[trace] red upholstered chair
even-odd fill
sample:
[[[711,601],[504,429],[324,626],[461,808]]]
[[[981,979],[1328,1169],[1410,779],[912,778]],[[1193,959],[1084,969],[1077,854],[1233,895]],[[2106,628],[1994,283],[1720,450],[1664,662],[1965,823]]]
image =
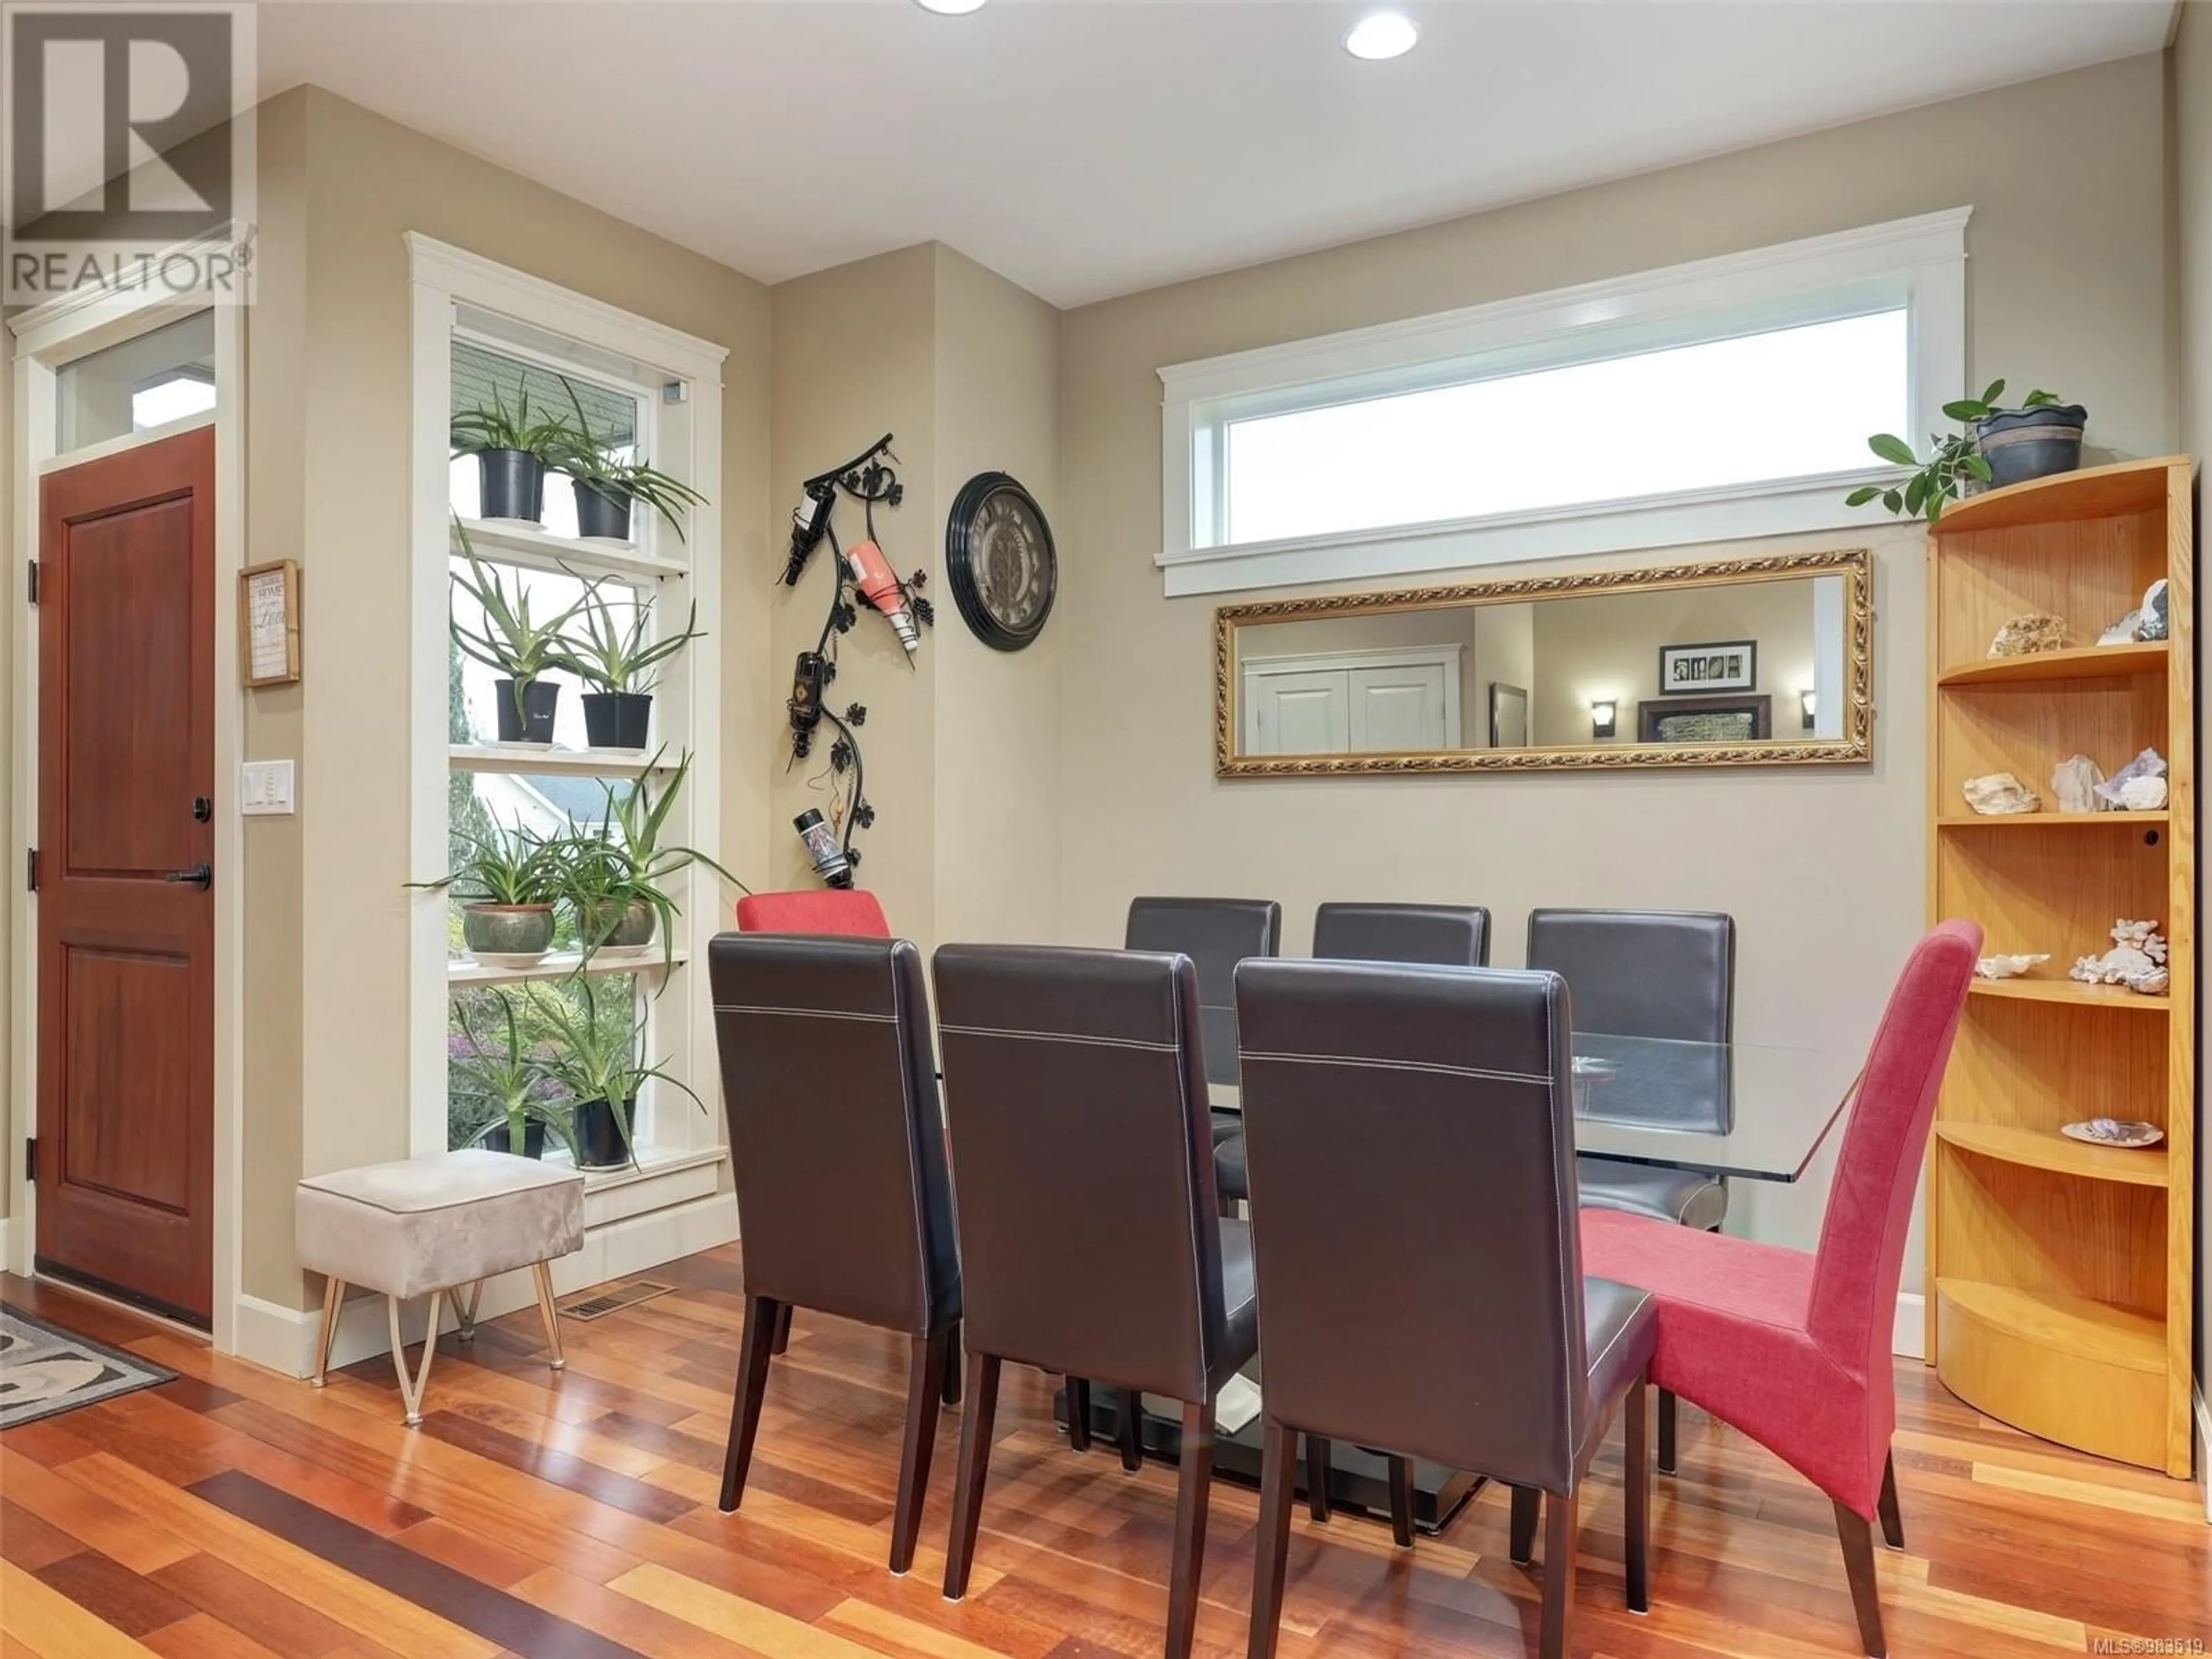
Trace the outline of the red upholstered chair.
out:
[[[1832,1498],[1865,1653],[1878,1659],[1886,1653],[1869,1523],[1878,1513],[1887,1544],[1904,1546],[1889,1448],[1896,1419],[1891,1338],[1911,1205],[1936,1100],[1983,936],[1972,922],[1949,921],[1922,939],[1902,971],[1869,1054],[1842,1145],[1817,1251],[1812,1254],[1685,1228],[1616,1211],[1583,1211],[1583,1272],[1651,1291],[1658,1304],[1658,1334],[1650,1381],[1703,1407],[1773,1451]]]
[[[817,889],[750,894],[737,902],[736,918],[739,932],[890,938],[891,931],[878,899],[872,892],[861,890]]]

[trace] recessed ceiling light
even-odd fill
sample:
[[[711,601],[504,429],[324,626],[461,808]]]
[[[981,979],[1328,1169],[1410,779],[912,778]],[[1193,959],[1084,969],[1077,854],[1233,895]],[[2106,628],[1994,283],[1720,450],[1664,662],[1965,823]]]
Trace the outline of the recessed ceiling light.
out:
[[[940,15],[955,15],[969,14],[979,9],[985,3],[985,0],[915,0],[922,9]]]
[[[1344,48],[1353,56],[1370,62],[1395,58],[1411,51],[1419,40],[1419,31],[1406,15],[1394,12],[1376,12],[1363,18],[1344,36]]]

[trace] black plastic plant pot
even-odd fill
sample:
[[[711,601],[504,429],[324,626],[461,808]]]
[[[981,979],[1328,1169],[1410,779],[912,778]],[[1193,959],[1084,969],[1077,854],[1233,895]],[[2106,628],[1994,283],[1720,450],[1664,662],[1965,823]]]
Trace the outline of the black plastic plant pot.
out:
[[[477,1145],[486,1150],[500,1152],[510,1152],[517,1150],[511,1146],[510,1125],[503,1119],[485,1127],[477,1138]],[[532,1159],[542,1159],[545,1149],[547,1127],[542,1121],[532,1119],[526,1121],[520,1155]]]
[[[574,1145],[577,1166],[586,1170],[626,1168],[632,1163],[630,1150],[610,1100],[600,1098],[576,1103],[574,1115]],[[635,1097],[625,1104],[622,1121],[635,1123]]]
[[[2081,463],[2087,408],[2077,404],[2046,404],[2020,410],[2000,412],[1978,423],[1976,432],[1979,451],[1990,467],[1992,485],[2003,486],[2077,470]]]
[[[493,683],[497,709],[497,738],[501,743],[551,744],[560,687],[557,682],[535,679],[523,687],[519,708],[514,681],[502,678]]]
[[[581,696],[588,744],[593,747],[643,750],[647,745],[653,697],[651,694],[623,692],[586,692]]]
[[[628,492],[580,480],[574,480],[579,537],[629,540],[633,499]]]
[[[536,523],[542,520],[545,465],[538,456],[522,450],[492,449],[478,452],[481,516],[489,519],[511,519]]]

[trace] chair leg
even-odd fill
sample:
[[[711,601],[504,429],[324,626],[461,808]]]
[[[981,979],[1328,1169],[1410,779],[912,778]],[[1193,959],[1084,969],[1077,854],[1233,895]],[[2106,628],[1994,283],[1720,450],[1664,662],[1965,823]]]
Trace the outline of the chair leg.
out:
[[[1662,1389],[1658,1391],[1658,1444],[1657,1464],[1660,1472],[1671,1475],[1677,1472],[1677,1398],[1672,1391]]]
[[[1215,1415],[1212,1404],[1186,1403],[1182,1414],[1177,1502],[1170,1571],[1166,1659],[1188,1659],[1194,1646],[1213,1462]]]
[[[1534,1488],[1515,1486],[1510,1489],[1511,1505],[1509,1552],[1510,1559],[1516,1565],[1527,1567],[1533,1562],[1534,1540],[1540,1515],[1540,1493]]]
[[[968,1361],[967,1403],[962,1425],[960,1454],[944,1591],[945,1598],[957,1602],[965,1595],[977,1540],[981,1504],[991,1450],[1001,1361],[994,1356],[971,1352]]]
[[[475,1325],[483,1283],[480,1279],[471,1284],[463,1290],[456,1290],[453,1298],[458,1323],[456,1340],[464,1342],[472,1341],[475,1333]]]
[[[1122,1391],[1117,1421],[1117,1443],[1124,1471],[1134,1473],[1142,1466],[1142,1419],[1141,1391],[1132,1387]]]
[[[1330,1519],[1331,1505],[1329,1482],[1331,1445],[1329,1440],[1309,1432],[1305,1437],[1305,1465],[1310,1517],[1315,1522],[1326,1522]]]
[[[1270,1420],[1265,1426],[1262,1479],[1259,1521],[1256,1532],[1254,1590],[1247,1659],[1274,1659],[1285,1596],[1290,1519],[1297,1474],[1297,1431]]]
[[[1394,1541],[1398,1547],[1410,1549],[1413,1545],[1413,1492],[1411,1458],[1394,1455],[1388,1459],[1389,1497]]]
[[[1885,1472],[1879,1502],[1879,1516],[1885,1541],[1889,1547],[1900,1550],[1905,1547],[1896,1485],[1893,1452],[1886,1455]]]
[[[775,1328],[781,1304],[763,1297],[747,1297],[730,1432],[726,1449],[719,1508],[724,1512],[735,1511],[742,1501],[767,1383]]]
[[[940,1408],[948,1350],[947,1332],[931,1337],[916,1336],[911,1339],[909,1383],[890,1565],[893,1576],[904,1577],[911,1565],[926,1499],[927,1482]]]
[[[312,1382],[313,1387],[320,1389],[325,1386],[328,1359],[334,1336],[337,1320],[343,1300],[344,1281],[334,1276],[326,1276],[324,1302],[319,1327]]]
[[[1069,1376],[1064,1380],[1067,1413],[1067,1429],[1071,1450],[1084,1454],[1090,1449],[1091,1418],[1089,1380]]]
[[[1577,1496],[1552,1493],[1545,1494],[1546,1534],[1543,1567],[1544,1579],[1540,1649],[1540,1659],[1564,1659],[1568,1650],[1567,1627],[1575,1589],[1578,1501]]]
[[[558,1320],[558,1311],[553,1291],[548,1262],[542,1261],[532,1265],[538,1304],[547,1338],[550,1369],[557,1371],[565,1370],[565,1358],[562,1345]]]
[[[946,1406],[958,1406],[962,1398],[962,1378],[964,1363],[961,1322],[954,1321],[946,1334],[945,1360],[941,1393],[941,1403]]]
[[[1624,1524],[1626,1604],[1635,1613],[1649,1612],[1649,1537],[1651,1474],[1650,1462],[1648,1396],[1644,1378],[1640,1376],[1628,1389],[1624,1412],[1625,1506]]]
[[[1864,1651],[1869,1659],[1886,1659],[1887,1649],[1878,1593],[1870,1524],[1868,1520],[1838,1502],[1834,1506],[1839,1539]]]
[[[791,1341],[793,1304],[778,1304],[779,1310],[773,1345],[773,1354],[781,1355],[787,1352]]]
[[[400,1305],[398,1297],[387,1296],[387,1308],[393,1360],[398,1375],[404,1410],[404,1424],[410,1427],[419,1426],[422,1420],[421,1405],[435,1351],[444,1295],[442,1289],[430,1294],[428,1328],[419,1370],[410,1380],[400,1327]]]

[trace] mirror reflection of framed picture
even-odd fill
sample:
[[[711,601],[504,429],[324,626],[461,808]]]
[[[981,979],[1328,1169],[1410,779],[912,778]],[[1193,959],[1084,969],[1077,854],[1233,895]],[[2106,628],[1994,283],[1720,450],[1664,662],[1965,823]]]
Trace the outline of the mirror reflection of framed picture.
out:
[[[1664,646],[1659,648],[1658,690],[1662,696],[1703,695],[1729,691],[1750,691],[1756,689],[1756,641],[1741,641]]]
[[[1723,694],[1670,702],[1663,699],[1642,701],[1638,705],[1638,741],[1646,744],[1723,744],[1764,741],[1772,737],[1771,697],[1764,694]]]
[[[1492,681],[1490,686],[1490,746],[1493,748],[1523,748],[1528,744],[1527,689]]]

